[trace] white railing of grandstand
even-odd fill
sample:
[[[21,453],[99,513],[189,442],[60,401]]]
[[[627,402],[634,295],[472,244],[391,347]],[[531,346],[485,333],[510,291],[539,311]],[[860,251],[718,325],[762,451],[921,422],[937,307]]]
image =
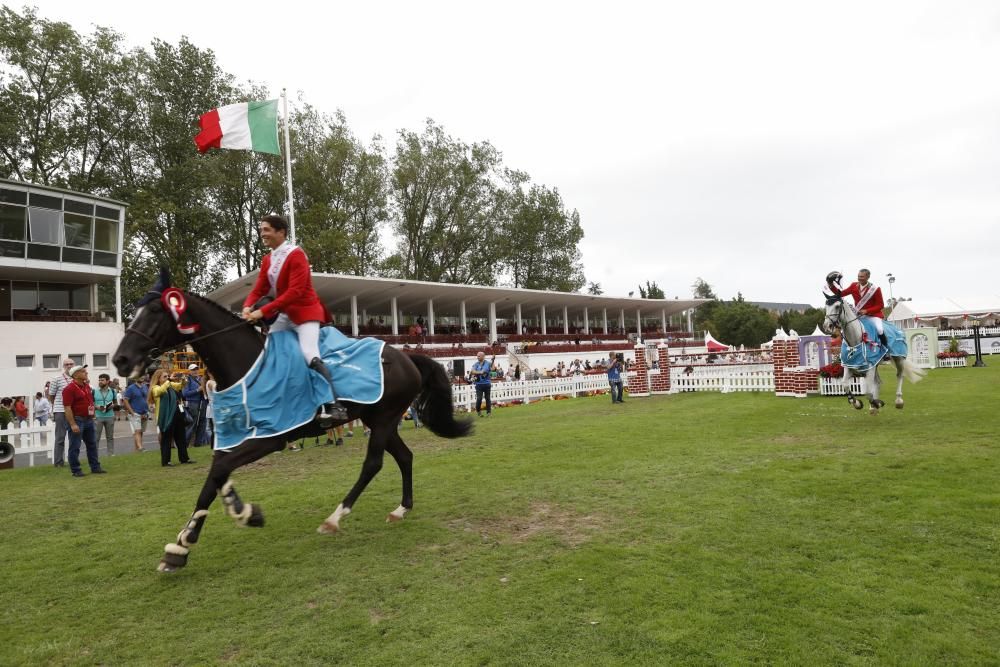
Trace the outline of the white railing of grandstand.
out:
[[[967,367],[967,361],[966,357],[951,357],[947,358],[938,359],[938,366],[942,368]]]
[[[820,395],[827,396],[846,395],[842,381],[842,377],[820,377]],[[866,393],[866,385],[864,377],[853,377],[850,382],[851,388],[851,392],[855,395],[862,395]]]
[[[562,395],[574,397],[586,392],[609,390],[607,375],[598,375],[579,375],[557,378],[547,378],[536,380],[524,380],[516,382],[494,382],[491,386],[491,402],[496,403],[510,403],[518,400],[528,403],[533,400]],[[453,399],[455,407],[462,407],[470,411],[474,409],[476,397],[475,385],[453,385]]]
[[[697,391],[717,391],[723,393],[756,391],[775,392],[773,364],[725,364],[716,366],[703,366],[691,367],[691,373],[685,373],[681,366],[671,366],[671,393]]]
[[[0,438],[13,445],[15,455],[27,454],[29,458],[29,466],[35,466],[35,454],[45,454],[51,461],[53,457],[53,449],[55,426],[51,420],[44,426],[39,425],[37,421],[33,421],[31,426],[18,427],[13,422],[4,428],[0,427]]]
[[[955,337],[963,338],[974,336],[974,329],[970,327],[964,329],[938,330],[938,340],[946,340]],[[995,336],[1000,336],[1000,327],[994,326],[992,327],[980,327],[980,337]]]

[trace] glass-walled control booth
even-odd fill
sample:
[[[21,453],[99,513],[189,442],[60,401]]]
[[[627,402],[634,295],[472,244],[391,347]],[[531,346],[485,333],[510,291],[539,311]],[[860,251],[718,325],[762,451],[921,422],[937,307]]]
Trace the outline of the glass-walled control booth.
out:
[[[0,321],[31,320],[32,316],[88,314],[103,319],[114,316],[116,303],[107,303],[109,294],[116,300],[120,273],[125,209],[124,203],[72,191],[0,179]]]

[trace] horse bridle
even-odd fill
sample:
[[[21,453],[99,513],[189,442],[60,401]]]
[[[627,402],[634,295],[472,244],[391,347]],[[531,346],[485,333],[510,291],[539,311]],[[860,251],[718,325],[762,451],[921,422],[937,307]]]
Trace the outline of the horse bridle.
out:
[[[146,352],[144,360],[148,363],[153,361],[167,352],[174,350],[183,346],[192,345],[217,335],[228,332],[245,325],[250,326],[255,326],[247,321],[241,320],[233,324],[224,328],[199,336],[189,337],[192,334],[181,334],[185,337],[180,343],[161,349],[158,342],[148,334],[134,327],[135,322],[125,329],[124,334],[133,333],[143,338],[152,344],[152,347]],[[161,292],[152,291],[146,296],[162,296]]]
[[[848,325],[860,319],[860,317],[856,312],[854,319],[843,322],[841,322],[841,318],[839,315],[836,322],[828,316],[826,318],[830,320],[830,324],[840,329],[844,329]],[[842,311],[847,311],[847,305],[843,301],[843,297],[834,297],[842,304]]]

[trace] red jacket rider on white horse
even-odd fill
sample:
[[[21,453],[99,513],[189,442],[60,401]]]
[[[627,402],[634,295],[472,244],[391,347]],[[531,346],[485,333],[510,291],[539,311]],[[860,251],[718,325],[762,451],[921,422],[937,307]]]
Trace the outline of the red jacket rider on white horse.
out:
[[[849,295],[854,296],[855,306],[859,315],[864,320],[868,320],[874,325],[883,346],[888,347],[887,341],[883,326],[884,302],[881,289],[870,282],[870,271],[866,269],[860,269],[857,282],[852,283],[846,288],[841,287],[840,282],[844,276],[839,272],[833,272],[827,276],[827,282],[833,293],[841,297]]]
[[[253,289],[244,302],[242,313],[244,319],[253,321],[278,317],[269,328],[270,332],[289,330],[295,331],[302,354],[310,368],[320,373],[328,382],[333,392],[333,383],[329,371],[322,360],[318,345],[320,324],[330,319],[328,312],[318,297],[312,285],[309,261],[304,251],[287,240],[288,223],[282,216],[271,214],[262,218],[259,224],[261,238],[271,250],[263,259],[259,275]],[[336,400],[334,391],[334,401],[320,417],[346,421],[347,409]],[[266,295],[274,299],[257,309],[256,305]]]

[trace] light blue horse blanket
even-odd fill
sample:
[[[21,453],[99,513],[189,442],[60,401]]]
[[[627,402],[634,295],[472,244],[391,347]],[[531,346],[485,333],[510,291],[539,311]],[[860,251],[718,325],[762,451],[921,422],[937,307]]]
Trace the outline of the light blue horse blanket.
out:
[[[860,321],[864,330],[861,343],[852,347],[848,346],[846,342],[842,343],[841,354],[841,362],[843,366],[860,373],[864,373],[881,362],[887,353],[893,357],[906,357],[908,348],[903,332],[889,322],[883,321],[883,328],[888,344],[888,349],[882,345],[874,325],[869,318],[861,317]]]
[[[245,376],[230,387],[213,394],[212,404],[215,427],[214,449],[225,450],[238,446],[248,439],[280,435],[312,421],[319,406],[333,400],[329,384],[320,374],[308,368],[300,351],[295,331],[286,330],[272,333],[267,336],[264,349]],[[363,404],[373,404],[382,398],[384,381],[381,359],[384,342],[373,338],[351,339],[333,327],[325,327],[320,330],[319,345],[321,356],[332,376],[338,399]]]

